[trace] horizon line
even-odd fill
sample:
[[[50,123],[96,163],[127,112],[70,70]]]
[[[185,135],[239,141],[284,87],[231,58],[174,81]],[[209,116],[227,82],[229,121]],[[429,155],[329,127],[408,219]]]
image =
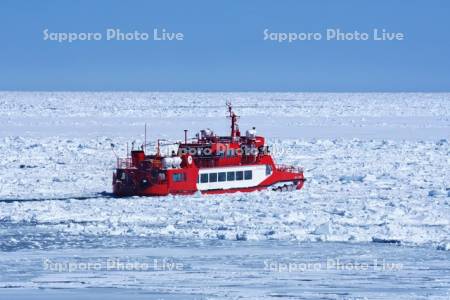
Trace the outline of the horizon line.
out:
[[[92,90],[88,89],[84,90],[34,90],[28,90],[0,89],[0,92],[16,92],[31,93],[35,92],[50,93],[104,93],[108,92],[109,93],[382,93],[428,93],[450,93],[450,91],[401,91],[387,91],[383,90],[377,91],[376,90],[370,91],[351,91],[353,90],[345,91],[328,90],[318,91],[310,91],[290,90],[292,91],[284,90],[271,90],[267,91],[259,90]]]

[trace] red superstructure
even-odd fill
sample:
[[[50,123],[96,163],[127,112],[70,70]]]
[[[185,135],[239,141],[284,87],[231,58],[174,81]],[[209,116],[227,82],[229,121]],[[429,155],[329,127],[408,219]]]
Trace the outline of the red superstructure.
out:
[[[148,155],[144,152],[145,146],[143,145],[141,151],[132,149],[130,158],[118,158],[116,170],[113,175],[113,191],[116,196],[162,196],[170,194],[192,194],[198,191],[205,193],[249,192],[268,188],[279,191],[301,189],[305,180],[302,168],[275,164],[265,143],[264,137],[256,135],[255,127],[249,130],[242,137],[237,123],[238,117],[232,110],[231,104],[227,103],[229,115],[231,122],[231,136],[217,136],[210,129],[203,130],[192,140],[188,142],[186,129],[184,142],[178,143],[178,153],[174,151],[170,156],[161,155],[159,143],[155,154]]]

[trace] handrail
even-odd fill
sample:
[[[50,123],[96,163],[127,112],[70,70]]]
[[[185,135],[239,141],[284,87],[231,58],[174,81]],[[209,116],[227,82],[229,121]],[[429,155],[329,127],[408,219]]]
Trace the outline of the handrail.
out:
[[[133,166],[132,161],[132,159],[128,157],[129,158],[117,158],[117,168],[120,169],[131,168]]]
[[[278,171],[280,171],[292,173],[303,173],[303,171],[304,171],[302,167],[291,166],[291,165],[278,164],[276,165],[275,166]]]

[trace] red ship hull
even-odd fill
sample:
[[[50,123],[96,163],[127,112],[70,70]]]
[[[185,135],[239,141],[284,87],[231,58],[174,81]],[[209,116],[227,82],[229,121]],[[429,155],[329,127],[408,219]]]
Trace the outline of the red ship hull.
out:
[[[251,192],[264,190],[287,191],[300,190],[303,186],[305,179],[301,170],[295,171],[287,171],[275,166],[275,171],[262,181],[256,185],[248,186],[232,186],[235,181],[224,181],[223,187],[208,187],[210,188],[201,187],[202,183],[197,183],[199,180],[199,169],[185,170],[181,169],[176,172],[170,172],[166,173],[168,177],[178,174],[185,174],[185,181],[179,182],[175,182],[168,180],[157,182],[150,182],[148,185],[141,182],[147,183],[149,172],[139,172],[135,169],[118,169],[115,174],[113,181],[113,191],[116,196],[165,196],[170,194],[177,195],[189,195],[199,192],[203,194],[217,194],[241,192]],[[217,169],[222,172],[223,168],[210,168],[200,171],[204,174],[208,174],[208,180],[211,174],[220,173],[215,171]],[[117,172],[122,172],[127,174],[128,181],[117,180]],[[252,184],[243,179],[242,184]],[[249,166],[247,171],[252,170]],[[227,174],[231,173],[228,170]],[[233,168],[228,169],[233,170]]]

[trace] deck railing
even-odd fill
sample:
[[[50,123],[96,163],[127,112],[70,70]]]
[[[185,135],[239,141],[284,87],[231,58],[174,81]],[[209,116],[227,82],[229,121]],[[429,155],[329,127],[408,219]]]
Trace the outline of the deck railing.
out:
[[[301,167],[292,166],[288,165],[278,164],[277,163],[276,168],[279,171],[294,173],[301,173],[303,172],[303,168]]]
[[[117,158],[117,168],[119,169],[123,169],[132,167],[132,159],[130,158]]]

